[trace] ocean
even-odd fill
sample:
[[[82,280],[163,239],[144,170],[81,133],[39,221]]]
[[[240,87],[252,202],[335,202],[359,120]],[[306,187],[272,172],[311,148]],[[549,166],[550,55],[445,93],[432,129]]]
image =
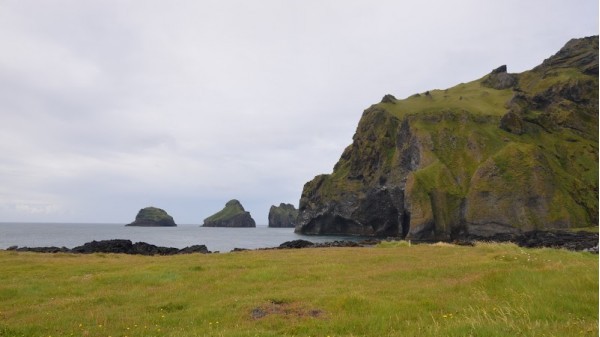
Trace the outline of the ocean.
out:
[[[229,252],[235,248],[255,249],[260,248],[276,247],[287,241],[302,239],[317,243],[338,240],[358,240],[363,238],[348,236],[308,236],[296,234],[293,228],[269,228],[265,226],[258,226],[254,228],[226,228],[204,227],[197,225],[179,225],[175,227],[133,227],[122,224],[76,223],[0,223],[0,249],[6,249],[11,246],[28,247],[41,247],[52,246],[72,248],[94,240],[127,239],[133,242],[144,242],[159,246],[181,248],[194,245],[206,245],[209,251]]]

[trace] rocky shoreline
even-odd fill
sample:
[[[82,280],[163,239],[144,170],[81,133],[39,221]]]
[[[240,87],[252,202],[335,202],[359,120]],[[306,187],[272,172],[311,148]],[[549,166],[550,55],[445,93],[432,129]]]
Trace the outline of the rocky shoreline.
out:
[[[506,234],[484,237],[468,236],[449,241],[449,243],[460,245],[473,245],[477,242],[511,242],[521,247],[532,248],[554,248],[588,252],[598,254],[599,233],[581,231],[577,232],[561,231],[530,231],[519,234]],[[19,247],[15,246],[9,247],[6,251],[51,253],[73,253],[77,254],[110,253],[140,255],[172,255],[197,253],[206,254],[213,253],[204,245],[193,245],[182,249],[157,246],[143,242],[133,243],[129,240],[112,240],[92,241],[71,249],[64,247]],[[295,249],[310,248],[345,247],[368,247],[376,245],[383,241],[400,241],[400,238],[391,237],[386,239],[379,239],[375,238],[358,241],[347,240],[316,243],[303,239],[288,241],[276,247],[256,249],[259,250]],[[248,251],[244,248],[235,248],[231,252]],[[418,241],[412,241],[416,244],[432,242]]]
[[[21,247],[13,246],[8,248],[7,251],[51,253],[73,253],[80,254],[103,253],[129,254],[132,255],[172,255],[183,254],[200,253],[204,254],[211,253],[205,245],[194,245],[181,249],[170,247],[165,247],[157,246],[143,242],[132,243],[130,240],[115,239],[111,240],[92,241],[80,246],[75,247],[71,249],[64,247]]]
[[[599,233],[581,231],[577,232],[561,231],[539,231],[535,230],[518,234],[500,234],[490,237],[467,236],[448,241],[447,242],[452,244],[472,246],[477,242],[511,242],[521,247],[530,248],[546,248],[565,249],[575,251],[583,251],[598,254],[599,250]],[[370,239],[356,242],[354,241],[336,241],[316,244],[306,240],[297,240],[285,242],[275,249],[311,248],[334,247],[361,247],[372,246],[384,241],[400,241],[400,238],[391,237],[384,240],[376,239]],[[416,244],[423,243],[431,243],[434,241],[412,241]]]

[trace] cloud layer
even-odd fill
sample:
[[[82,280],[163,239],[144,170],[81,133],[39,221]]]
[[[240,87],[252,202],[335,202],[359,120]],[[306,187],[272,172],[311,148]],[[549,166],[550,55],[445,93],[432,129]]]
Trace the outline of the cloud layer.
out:
[[[140,207],[152,205],[166,209],[180,223],[198,223],[221,208],[228,199],[238,198],[260,223],[265,225],[269,206],[283,202],[298,203],[303,184],[317,174],[329,172],[352,137],[362,111],[389,92],[400,98],[430,89],[444,88],[480,77],[501,64],[508,64],[509,71],[518,72],[531,68],[555,52],[571,38],[598,34],[598,3],[593,1],[505,1],[492,3],[477,1],[336,1],[142,1],[11,0],[0,2],[0,115],[0,221],[131,222]]]

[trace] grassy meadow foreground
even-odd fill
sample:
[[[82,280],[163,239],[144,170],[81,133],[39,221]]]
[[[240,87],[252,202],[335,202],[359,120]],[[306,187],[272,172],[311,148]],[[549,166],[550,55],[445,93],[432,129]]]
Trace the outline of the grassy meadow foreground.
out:
[[[85,255],[0,252],[0,336],[318,336],[598,336],[598,255],[549,249],[523,249],[511,244],[480,244],[475,247],[463,247],[444,244],[408,246],[404,243],[384,243],[374,248],[339,248],[257,251],[206,255],[197,254],[160,257],[102,254]]]

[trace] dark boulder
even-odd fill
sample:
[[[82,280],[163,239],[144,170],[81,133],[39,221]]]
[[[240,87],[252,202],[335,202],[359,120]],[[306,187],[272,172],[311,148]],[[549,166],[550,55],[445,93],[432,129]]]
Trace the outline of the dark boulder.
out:
[[[505,65],[503,65],[499,67],[493,70],[492,70],[491,74],[493,74],[506,73],[507,71],[507,66]]]
[[[206,254],[211,252],[207,249],[206,245],[192,245],[179,250],[177,254],[188,254],[197,253]]]
[[[75,253],[89,254],[92,253],[111,253],[132,254],[133,250],[133,243],[129,240],[124,240],[117,239],[113,240],[109,240],[95,241],[88,242],[81,246],[74,247],[71,251]]]
[[[507,73],[506,64],[493,70],[482,82],[484,86],[500,90],[506,89],[510,88],[515,87],[518,82],[518,76],[515,74],[511,74]]]
[[[362,244],[355,241],[345,240],[334,240],[336,241],[331,241],[320,243],[315,244],[315,247],[321,248],[336,247],[340,248],[341,247],[360,247],[364,246]]]
[[[298,239],[299,240],[294,240],[285,242],[280,245],[279,248],[282,249],[294,249],[311,247],[315,245],[315,244],[311,242],[306,240]]]
[[[397,100],[394,96],[390,94],[387,94],[382,98],[381,103],[388,103],[395,104]]]
[[[133,244],[131,252],[128,254],[151,255],[174,255],[179,253],[179,249],[170,247],[163,247],[157,246],[143,242],[138,242]]]
[[[30,252],[47,253],[66,253],[71,251],[68,248],[64,247],[57,247],[53,246],[47,247],[24,247],[12,246],[7,249],[7,250],[12,251],[22,251],[20,252],[26,251]]]

